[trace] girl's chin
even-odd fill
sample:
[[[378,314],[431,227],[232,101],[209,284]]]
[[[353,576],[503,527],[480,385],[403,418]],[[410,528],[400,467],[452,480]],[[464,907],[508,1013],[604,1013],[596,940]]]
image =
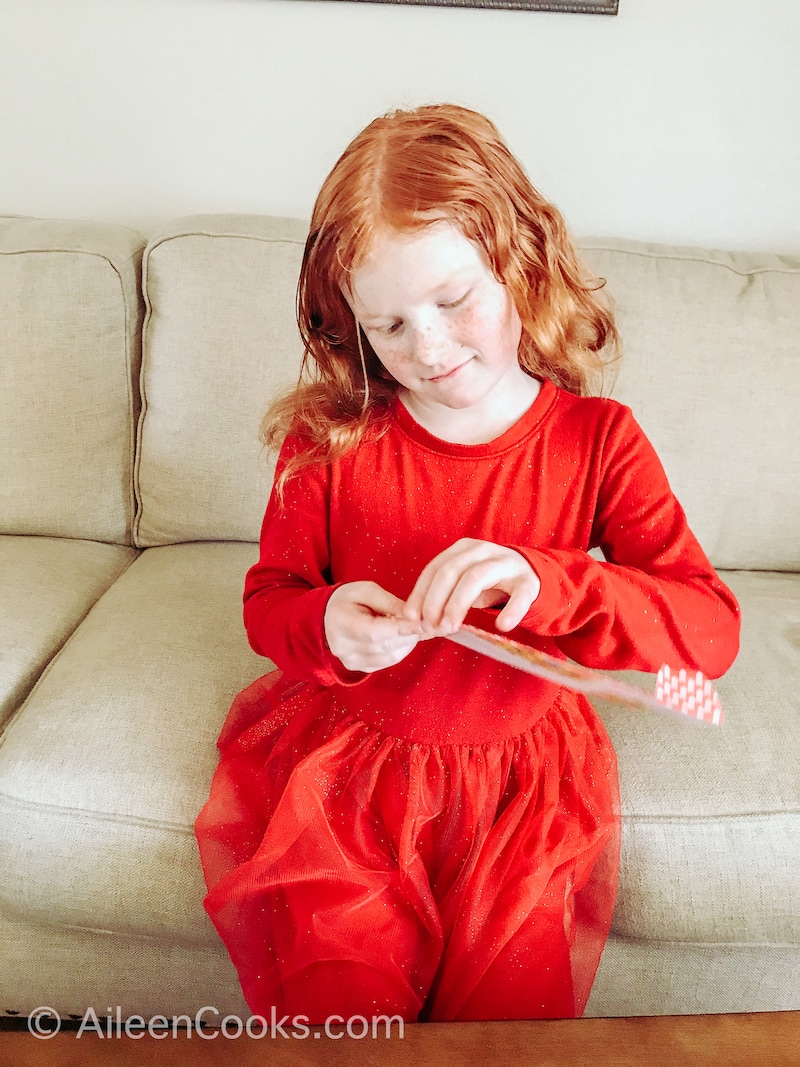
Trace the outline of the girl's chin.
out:
[[[446,416],[450,413],[467,412],[474,408],[478,409],[480,405],[480,398],[462,394],[442,395],[434,397],[428,395],[422,396],[406,393],[406,405],[413,413],[416,409],[422,413],[435,414],[439,412]]]

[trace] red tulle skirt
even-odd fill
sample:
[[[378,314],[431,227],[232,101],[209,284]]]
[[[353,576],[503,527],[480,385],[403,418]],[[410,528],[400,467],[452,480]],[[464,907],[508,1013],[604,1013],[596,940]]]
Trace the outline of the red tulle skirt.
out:
[[[335,705],[330,691],[307,683],[292,683],[274,671],[236,697],[219,742],[222,757],[196,828],[208,890],[205,906],[233,960],[251,1011],[269,1018],[272,1010],[318,1024],[333,1016],[401,1015],[405,1020],[523,1019],[576,1016],[583,1011],[609,930],[617,887],[620,821],[615,757],[604,728],[586,699],[563,690],[553,707],[525,732],[497,743],[473,745],[423,745],[388,736]]]

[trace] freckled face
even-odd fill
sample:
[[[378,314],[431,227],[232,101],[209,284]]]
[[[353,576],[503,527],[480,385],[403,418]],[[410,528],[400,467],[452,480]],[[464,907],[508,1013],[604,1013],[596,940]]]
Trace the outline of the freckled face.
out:
[[[508,289],[495,278],[480,247],[467,239],[456,225],[441,220],[417,232],[404,233],[388,230],[379,235],[363,263],[352,274],[350,291],[345,294],[380,362],[401,385],[401,399],[435,432],[438,425],[451,427],[458,412],[469,413],[471,419],[490,418],[496,410],[518,409],[521,390],[527,407],[538,385],[520,368],[517,357],[522,325]]]

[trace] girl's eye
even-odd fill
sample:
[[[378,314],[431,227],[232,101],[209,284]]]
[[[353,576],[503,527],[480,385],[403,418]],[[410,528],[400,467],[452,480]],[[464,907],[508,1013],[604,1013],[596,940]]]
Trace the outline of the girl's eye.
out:
[[[444,302],[439,305],[442,309],[452,309],[457,307],[464,303],[469,295],[469,291],[468,291],[456,300],[448,302]]]
[[[395,322],[384,328],[383,332],[388,335],[391,335],[397,332],[403,323],[399,322]]]

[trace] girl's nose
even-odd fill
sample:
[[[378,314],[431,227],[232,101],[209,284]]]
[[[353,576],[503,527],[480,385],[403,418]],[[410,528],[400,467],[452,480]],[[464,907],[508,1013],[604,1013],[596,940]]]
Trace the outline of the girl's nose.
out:
[[[444,331],[432,326],[425,326],[415,332],[413,343],[414,347],[414,356],[417,361],[427,366],[435,365],[441,361],[446,352],[447,346],[447,338]]]

